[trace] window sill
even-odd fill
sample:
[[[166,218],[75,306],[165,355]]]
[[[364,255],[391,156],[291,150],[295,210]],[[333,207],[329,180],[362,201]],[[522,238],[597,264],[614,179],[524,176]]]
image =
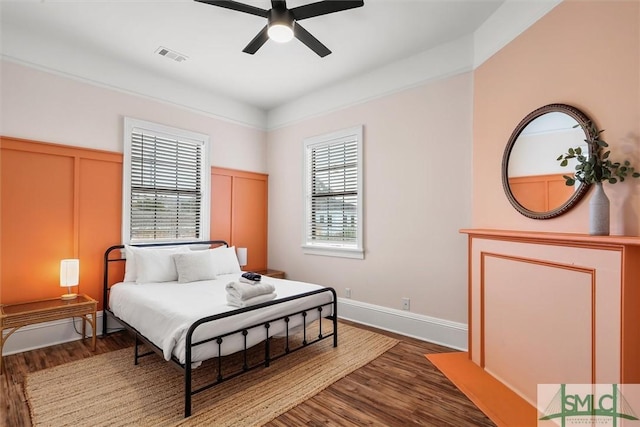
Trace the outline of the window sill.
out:
[[[364,250],[355,248],[347,248],[336,246],[322,245],[303,245],[302,248],[304,254],[346,258],[359,259],[364,259]]]

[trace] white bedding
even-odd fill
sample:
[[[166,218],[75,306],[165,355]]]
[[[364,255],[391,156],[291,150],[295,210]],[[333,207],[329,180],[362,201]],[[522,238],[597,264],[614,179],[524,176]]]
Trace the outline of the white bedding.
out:
[[[132,282],[123,282],[113,285],[110,291],[109,306],[115,315],[133,327],[162,350],[166,360],[170,359],[173,353],[181,363],[185,363],[185,348],[186,334],[191,324],[201,318],[238,309],[227,305],[225,287],[229,282],[239,280],[240,274],[219,275],[213,280],[185,283],[171,282],[139,284]],[[332,294],[328,291],[300,299],[282,303],[204,324],[197,328],[193,336],[193,343],[205,338],[213,337],[270,319],[332,301]],[[262,280],[275,285],[277,296],[276,300],[322,288],[318,285],[263,276]],[[199,362],[218,355],[218,346],[214,341],[194,348],[192,352],[192,362]],[[230,354],[243,349],[242,335],[238,334],[225,338],[222,348],[222,355]],[[248,347],[264,341],[266,334],[264,328],[256,328],[249,331],[247,337]],[[270,323],[269,335],[273,336],[283,333],[285,329],[284,321]],[[302,316],[298,315],[290,318],[290,328],[302,325]],[[307,317],[307,324],[318,318],[318,310],[310,310]],[[332,307],[323,307],[323,316],[331,314]],[[200,363],[194,363],[194,367]]]

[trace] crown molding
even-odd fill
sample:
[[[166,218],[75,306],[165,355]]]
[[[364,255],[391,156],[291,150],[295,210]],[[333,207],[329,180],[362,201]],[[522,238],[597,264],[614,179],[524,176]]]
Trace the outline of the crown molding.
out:
[[[272,130],[314,117],[322,115],[425,84],[425,83],[472,70],[473,52],[473,41],[471,37],[466,37],[436,47],[353,78],[320,90],[313,92],[294,101],[270,110],[267,115],[268,130]]]
[[[97,55],[77,57],[69,46],[58,45],[54,51],[68,59],[63,65],[54,58],[34,57],[38,53],[30,48],[39,42],[23,30],[17,39],[22,41],[15,48],[20,54],[5,51],[0,55],[0,59],[12,62],[93,85],[165,103],[210,117],[261,130],[269,131],[370,101],[434,81],[474,70],[559,4],[563,0],[506,0],[473,34],[431,49],[311,93],[267,111],[228,97],[179,82],[115,60],[107,56]],[[45,64],[56,64],[55,68]]]
[[[507,0],[474,32],[474,58],[473,65],[475,69],[517,37],[541,18],[562,2],[564,0],[539,0],[535,1]]]
[[[509,43],[563,1],[561,0],[506,0],[473,34],[387,65],[367,73],[306,95],[294,101],[272,109],[267,112],[267,130],[272,130],[333,112],[437,80],[473,70]]]
[[[20,37],[19,56],[5,51],[0,54],[0,59],[45,72],[103,88],[152,100],[229,122],[263,130],[266,128],[266,111],[230,98],[186,84],[126,64],[101,55],[81,56],[75,54],[68,46],[58,45],[55,50],[57,56],[62,56],[69,59],[63,64],[51,58],[41,58],[35,57],[39,52],[34,51],[29,47],[38,42],[25,33]],[[56,64],[55,67],[46,64]]]

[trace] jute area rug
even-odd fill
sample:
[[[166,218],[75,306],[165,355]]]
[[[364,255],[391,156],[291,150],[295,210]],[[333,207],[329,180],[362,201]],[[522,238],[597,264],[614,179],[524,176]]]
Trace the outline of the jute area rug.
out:
[[[133,363],[133,348],[120,350],[33,373],[27,376],[25,389],[34,426],[217,426],[260,426],[308,399],[336,381],[373,360],[395,345],[398,341],[379,334],[340,324],[338,348],[333,348],[333,339],[329,338],[272,362],[269,368],[261,367],[195,395],[192,401],[192,417],[184,418],[183,375],[156,354],[142,359],[136,367]],[[193,371],[195,388],[200,380],[215,378],[217,368],[212,359]],[[238,356],[227,356],[225,364],[238,364]],[[258,346],[258,352],[264,352],[264,346]],[[273,347],[280,345],[274,338]]]

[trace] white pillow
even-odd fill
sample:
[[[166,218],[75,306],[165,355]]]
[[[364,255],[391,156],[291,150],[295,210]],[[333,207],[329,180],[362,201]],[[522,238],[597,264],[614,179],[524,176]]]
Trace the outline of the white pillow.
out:
[[[136,283],[163,282],[172,281],[176,281],[178,278],[176,267],[172,255],[178,253],[190,251],[187,247],[177,247],[170,249],[161,249],[139,248],[134,251],[136,274]]]
[[[170,251],[171,253],[182,252],[189,250],[184,247],[176,246],[147,248],[149,247],[138,247],[129,245],[125,245],[125,256],[126,260],[125,265],[125,272],[123,282],[137,282],[137,274],[136,259],[134,254],[141,251],[157,250]]]
[[[211,255],[212,261],[217,275],[239,273],[241,273],[241,270],[236,253],[235,247],[226,247],[223,246],[216,248],[209,251]]]
[[[204,280],[211,280],[216,278],[216,271],[213,262],[212,255],[210,250],[199,250],[195,251],[175,254],[172,255],[177,271],[179,283],[185,283]]]
[[[123,281],[126,282],[135,282],[137,278],[134,251],[139,250],[139,248],[135,248],[129,245],[125,245],[125,256],[126,260],[125,265],[125,271]]]

